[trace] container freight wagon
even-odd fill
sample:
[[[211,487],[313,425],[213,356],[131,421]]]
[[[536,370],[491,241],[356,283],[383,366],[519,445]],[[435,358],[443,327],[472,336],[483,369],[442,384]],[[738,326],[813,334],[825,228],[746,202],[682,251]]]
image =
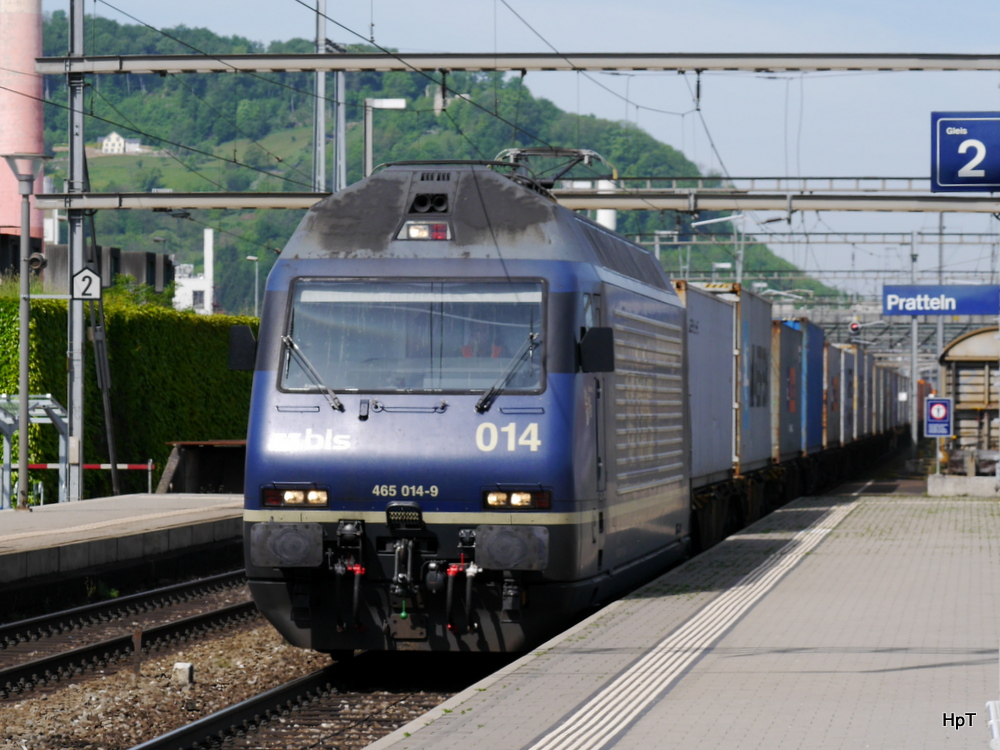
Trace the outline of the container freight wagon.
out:
[[[876,395],[874,377],[874,356],[868,352],[864,352],[865,412],[865,427],[864,436],[868,437],[876,434],[875,424],[874,423]]]
[[[872,375],[873,391],[873,432],[880,433],[883,431],[885,422],[884,415],[886,389],[885,372],[885,368],[878,364],[874,364]]]
[[[722,295],[714,294],[682,281],[674,281],[674,286],[687,311],[686,338],[688,369],[688,406],[691,431],[690,441],[691,451],[690,463],[691,485],[695,489],[731,479],[734,473],[736,442],[734,430],[735,419],[737,357],[736,303]]]
[[[866,352],[858,345],[855,349],[855,416],[854,423],[855,429],[854,433],[855,441],[861,441],[867,433],[866,406],[867,402],[866,373]]]
[[[802,357],[803,351],[802,332],[786,321],[772,321],[771,384],[773,396],[771,400],[772,435],[772,458],[775,463],[783,463],[799,457],[802,451],[801,386]]]
[[[737,284],[723,283],[702,283],[697,286],[734,304],[737,340],[736,353],[736,371],[738,379],[736,391],[736,460],[735,471],[738,476],[767,467],[771,462],[771,340],[772,334],[771,303]]]
[[[691,283],[676,280],[675,288],[688,307],[688,375],[692,438],[692,537],[696,547],[705,549],[788,499],[781,480],[783,474],[775,468],[771,458],[771,303],[733,283]],[[718,423],[728,409],[729,428]],[[705,331],[705,321],[711,321],[712,330]]]
[[[804,318],[785,321],[787,326],[802,332],[802,344],[799,410],[802,440],[801,451],[806,456],[818,453],[824,449],[825,397],[826,388],[824,371],[825,353],[825,335],[822,328]]]
[[[842,411],[842,378],[841,374],[842,358],[842,350],[829,343],[825,343],[823,348],[824,352],[824,382],[825,390],[824,399],[826,404],[823,422],[823,446],[826,451],[839,447],[841,443]]]
[[[846,445],[852,443],[856,440],[855,419],[857,408],[856,375],[857,345],[836,345],[841,353],[841,444]]]

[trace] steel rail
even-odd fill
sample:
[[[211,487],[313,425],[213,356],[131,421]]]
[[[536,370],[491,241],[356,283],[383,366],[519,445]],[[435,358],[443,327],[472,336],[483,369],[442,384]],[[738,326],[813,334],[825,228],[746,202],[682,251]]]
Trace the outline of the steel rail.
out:
[[[872,193],[847,194],[789,193],[765,194],[723,189],[663,191],[659,190],[607,192],[592,190],[552,190],[559,204],[571,210],[668,210],[684,212],[742,210],[753,211],[842,211],[1000,213],[1000,198],[976,195],[888,195]],[[140,209],[160,211],[206,209],[307,209],[328,195],[313,193],[200,193],[65,193],[36,195],[35,205],[39,210],[60,209]]]
[[[45,637],[76,628],[82,623],[105,618],[112,619],[134,612],[138,609],[168,599],[188,598],[210,588],[231,586],[245,581],[245,572],[241,570],[216,575],[96,603],[0,625],[0,650],[39,637]]]
[[[117,660],[134,653],[133,635],[129,634],[0,670],[0,696],[6,697],[13,693],[26,691],[83,671],[88,665]],[[254,602],[239,603],[144,630],[141,636],[143,647],[155,648],[160,644],[196,630],[215,629],[235,619],[245,619],[258,613]]]
[[[184,750],[196,746],[205,746],[211,740],[218,740],[237,729],[256,724],[290,706],[332,689],[334,673],[338,665],[331,665],[222,710],[134,747],[133,750]]]
[[[304,72],[327,71],[360,72],[416,71],[427,72],[452,71],[671,71],[690,72],[717,71],[773,72],[782,71],[1000,71],[1000,54],[802,53],[567,53],[449,53],[245,54],[209,54],[49,57],[36,58],[35,71],[44,75],[133,73],[144,74],[234,72]]]

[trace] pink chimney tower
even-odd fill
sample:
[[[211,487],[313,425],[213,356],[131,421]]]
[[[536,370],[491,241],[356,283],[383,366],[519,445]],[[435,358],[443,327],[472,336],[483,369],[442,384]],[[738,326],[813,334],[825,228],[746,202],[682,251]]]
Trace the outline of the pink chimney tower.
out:
[[[0,0],[0,154],[23,153],[43,154],[43,80],[35,71],[35,57],[42,57],[42,29],[41,0]],[[0,160],[0,234],[20,235],[21,203],[16,179],[5,161]],[[31,210],[31,238],[43,238],[42,211]],[[35,186],[35,192],[41,192],[41,177]]]

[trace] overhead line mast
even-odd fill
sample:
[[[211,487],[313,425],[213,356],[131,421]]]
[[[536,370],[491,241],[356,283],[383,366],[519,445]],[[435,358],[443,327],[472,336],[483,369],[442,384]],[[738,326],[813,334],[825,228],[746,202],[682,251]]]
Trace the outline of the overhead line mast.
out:
[[[68,465],[67,499],[72,502],[81,500],[83,496],[84,418],[84,321],[83,299],[70,299],[68,303],[67,343],[68,355]],[[69,195],[75,197],[84,194],[86,182],[84,112],[85,79],[83,71],[66,70],[69,93],[69,164],[67,190]],[[85,244],[84,209],[77,204],[67,210],[69,230],[68,241],[70,281],[85,268]],[[79,61],[84,58],[84,0],[71,0],[70,9],[69,60]]]
[[[325,118],[326,88],[325,70],[316,70],[315,88],[313,142],[313,192],[322,193],[326,191],[326,122]],[[322,54],[325,50],[326,37],[325,32],[325,0],[317,0],[316,6],[316,54]]]

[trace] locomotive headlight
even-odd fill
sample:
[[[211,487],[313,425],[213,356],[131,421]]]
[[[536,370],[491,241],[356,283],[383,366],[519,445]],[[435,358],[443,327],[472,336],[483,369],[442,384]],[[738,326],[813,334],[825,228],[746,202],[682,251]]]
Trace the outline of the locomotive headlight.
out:
[[[403,225],[397,234],[396,239],[401,240],[451,240],[450,226],[447,222],[407,221]]]
[[[328,498],[326,490],[310,490],[306,495],[306,500],[307,504],[312,505],[323,506],[327,505]]]
[[[520,491],[484,491],[483,496],[484,508],[491,509],[536,510],[551,508],[551,492],[547,490]]]
[[[262,504],[266,507],[301,507],[305,506],[316,507],[325,507],[328,503],[328,492],[324,490],[313,489],[309,490],[297,489],[286,489],[270,487],[262,489]]]
[[[282,494],[282,503],[285,505],[300,505],[304,503],[305,499],[305,492],[298,490],[285,490]]]
[[[524,508],[528,507],[532,507],[533,499],[530,492],[512,492],[510,498],[510,502],[511,506]]]
[[[504,492],[490,492],[486,494],[486,505],[490,507],[506,507],[508,503],[508,494]]]

